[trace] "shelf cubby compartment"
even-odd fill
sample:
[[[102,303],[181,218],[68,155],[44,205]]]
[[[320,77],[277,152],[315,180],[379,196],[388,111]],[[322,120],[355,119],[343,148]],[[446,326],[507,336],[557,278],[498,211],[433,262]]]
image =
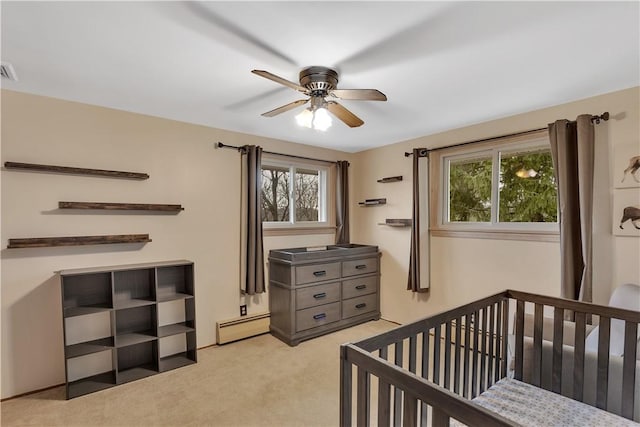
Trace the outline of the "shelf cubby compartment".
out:
[[[160,356],[159,363],[159,370],[162,372],[174,369],[196,363],[196,336],[195,329],[185,333],[159,338],[159,352]]]
[[[357,203],[361,206],[371,206],[382,205],[386,204],[386,198],[379,198],[375,199],[367,199],[363,202],[362,202]]]
[[[193,264],[184,265],[160,267],[156,269],[157,283],[157,302],[163,302],[180,299],[193,298],[194,293],[193,278]]]
[[[72,358],[66,360],[67,384],[67,398],[71,398],[116,386],[115,370],[113,366],[114,358],[112,349],[106,349],[105,351],[90,353]]]
[[[113,280],[114,286],[114,308],[118,309],[129,308],[154,304],[156,299],[155,284],[155,276],[154,269],[140,269],[138,270],[131,270],[115,271]]]
[[[114,347],[114,337],[107,337],[80,343],[66,346],[65,353],[66,351],[66,358],[73,358],[82,356],[103,351],[110,350]]]
[[[390,177],[387,177],[377,180],[378,183],[386,183],[402,181],[403,180],[403,176],[394,176]]]
[[[115,336],[115,346],[118,348],[130,346],[137,344],[155,340],[157,337],[157,307],[154,305],[147,305],[131,308],[117,310],[115,314],[116,333]]]
[[[157,340],[153,340],[117,348],[117,366],[118,366],[116,379],[118,384],[126,383],[153,375],[159,372],[157,354],[157,348],[158,344]]]
[[[94,273],[96,274],[66,276],[62,278],[63,308],[64,317],[69,317],[85,315],[110,310],[113,306],[111,287],[111,277],[110,273]]]

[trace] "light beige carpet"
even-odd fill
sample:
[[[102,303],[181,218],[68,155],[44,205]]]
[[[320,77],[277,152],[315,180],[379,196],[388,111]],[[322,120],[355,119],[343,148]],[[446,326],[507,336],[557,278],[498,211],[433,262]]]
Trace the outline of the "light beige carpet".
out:
[[[64,395],[64,386],[1,402],[2,426],[281,426],[337,426],[339,409],[339,347],[342,343],[355,341],[395,328],[395,324],[381,320],[366,323],[304,342],[296,347],[290,347],[268,334],[226,345],[206,348],[199,351],[197,364],[67,401]]]

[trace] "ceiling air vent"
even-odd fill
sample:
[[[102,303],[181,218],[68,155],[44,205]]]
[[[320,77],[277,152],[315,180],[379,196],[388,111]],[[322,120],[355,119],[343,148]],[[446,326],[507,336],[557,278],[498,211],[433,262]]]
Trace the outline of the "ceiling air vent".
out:
[[[13,67],[10,63],[5,62],[1,62],[0,65],[0,74],[2,78],[2,79],[6,79],[14,81],[18,81],[18,80],[17,76]]]

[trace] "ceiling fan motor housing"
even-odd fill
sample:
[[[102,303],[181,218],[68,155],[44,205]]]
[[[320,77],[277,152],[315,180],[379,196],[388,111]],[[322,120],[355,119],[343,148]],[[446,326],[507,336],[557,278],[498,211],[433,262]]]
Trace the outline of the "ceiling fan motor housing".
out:
[[[311,66],[300,70],[299,77],[300,85],[310,90],[312,95],[319,95],[326,96],[327,91],[336,88],[338,83],[338,73],[334,70],[326,67],[318,66]]]

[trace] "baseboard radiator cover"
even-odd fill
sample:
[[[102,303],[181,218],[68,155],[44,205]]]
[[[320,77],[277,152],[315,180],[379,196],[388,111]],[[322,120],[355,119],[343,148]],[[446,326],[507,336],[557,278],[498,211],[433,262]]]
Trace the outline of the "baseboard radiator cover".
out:
[[[269,332],[270,314],[268,312],[240,317],[223,321],[217,322],[216,326],[217,344],[224,344],[262,334]]]

